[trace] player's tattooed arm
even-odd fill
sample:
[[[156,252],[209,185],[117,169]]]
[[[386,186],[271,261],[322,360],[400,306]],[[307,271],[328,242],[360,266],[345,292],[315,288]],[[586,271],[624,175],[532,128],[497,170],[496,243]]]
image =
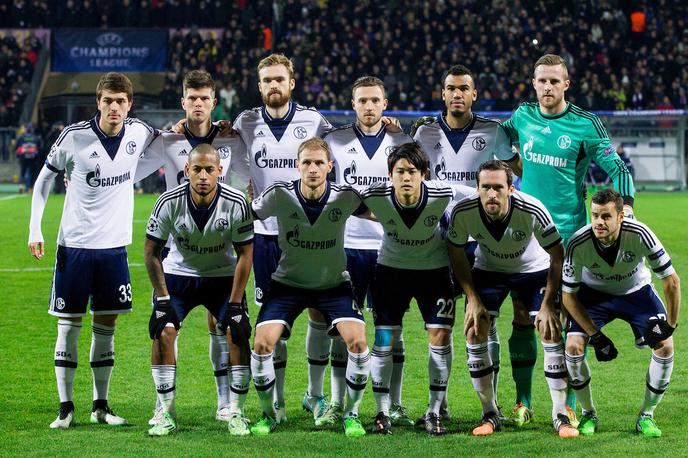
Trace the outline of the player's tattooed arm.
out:
[[[152,285],[156,296],[159,297],[170,296],[166,286],[161,258],[161,253],[164,247],[164,244],[157,241],[146,238],[144,246],[144,262]]]
[[[555,340],[555,337],[561,335],[561,323],[558,314],[555,309],[555,303],[556,295],[561,283],[564,250],[562,242],[546,250],[550,256],[550,265],[544,297],[540,310],[536,316],[535,325],[544,341],[549,341]]]
[[[459,247],[449,243],[448,250],[453,272],[456,279],[458,281],[467,297],[467,301],[464,319],[464,335],[468,337],[469,333],[475,336],[487,336],[490,318],[487,310],[482,303],[475,289],[471,274],[471,270],[469,262],[465,254],[463,247]]]

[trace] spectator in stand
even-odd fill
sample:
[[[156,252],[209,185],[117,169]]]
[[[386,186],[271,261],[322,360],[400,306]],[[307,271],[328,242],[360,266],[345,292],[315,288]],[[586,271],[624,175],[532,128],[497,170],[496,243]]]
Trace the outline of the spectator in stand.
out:
[[[43,141],[40,135],[36,133],[33,124],[30,123],[20,128],[16,142],[16,155],[19,160],[20,166],[20,184],[19,193],[27,192],[31,194],[33,190],[33,186],[43,161],[44,157],[42,153],[43,145]]]

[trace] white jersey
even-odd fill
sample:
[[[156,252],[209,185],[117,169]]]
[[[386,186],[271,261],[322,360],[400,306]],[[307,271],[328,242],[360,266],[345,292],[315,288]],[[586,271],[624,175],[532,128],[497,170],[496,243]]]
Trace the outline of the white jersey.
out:
[[[106,136],[98,125],[99,115],[94,118],[66,127],[53,146],[46,160],[46,167],[54,172],[65,171],[70,180],[65,199],[58,237],[58,244],[67,247],[97,249],[120,247],[130,244],[132,239],[133,201],[133,180],[139,159],[157,132],[146,124],[136,118],[126,118],[118,135],[111,137]]]
[[[299,178],[297,167],[297,151],[300,144],[307,139],[314,137],[320,137],[328,130],[332,128],[331,124],[315,109],[301,106],[290,101],[287,116],[279,119],[271,117],[264,106],[244,111],[236,119],[234,125],[246,145],[254,195],[259,195],[277,181],[291,181]],[[263,221],[255,221],[255,232],[259,234],[277,235],[277,223],[273,217]]]
[[[545,251],[561,243],[562,239],[556,228],[548,211],[537,198],[517,191],[510,197],[508,214],[500,221],[492,221],[484,211],[478,193],[466,198],[457,203],[452,211],[447,236],[449,242],[462,248],[471,236],[478,244],[475,253],[474,267],[486,271],[508,273],[531,273],[548,269],[550,265],[550,255]]]
[[[428,156],[430,164],[430,179],[445,181],[449,183],[476,187],[476,181],[477,169],[481,163],[495,158],[504,161],[509,161],[517,157],[511,147],[509,136],[499,122],[475,114],[468,126],[462,129],[451,129],[444,119],[444,115],[440,115],[434,122],[422,125],[417,129],[414,139]]]
[[[163,262],[164,273],[197,277],[222,277],[234,275],[237,259],[233,246],[251,243],[253,239],[253,222],[249,205],[241,192],[228,186],[218,183],[217,193],[211,205],[206,208],[198,208],[192,200],[189,183],[185,183],[160,195],[148,220],[146,237],[163,244],[169,239],[173,241],[168,255]]]
[[[366,135],[354,124],[349,124],[336,129],[328,133],[324,138],[333,153],[335,177],[335,183],[350,185],[360,191],[377,182],[386,182],[388,178],[387,158],[393,148],[402,144],[412,142],[411,137],[402,132],[394,133],[388,132],[384,125],[376,135]],[[383,233],[382,227],[379,223],[358,218],[351,218],[347,221],[345,236],[345,248],[379,250]]]
[[[383,242],[377,260],[379,264],[394,268],[416,270],[429,270],[448,266],[449,262],[446,244],[439,224],[447,207],[453,198],[454,192],[450,186],[438,181],[422,181],[421,186],[421,195],[418,204],[411,208],[405,208],[397,201],[392,183],[381,182],[374,184],[361,194],[365,205],[373,212],[384,228]]]
[[[618,239],[609,247],[602,246],[594,234],[591,223],[578,230],[572,237],[567,248],[563,270],[562,287],[563,292],[573,293],[577,291],[581,283],[593,289],[617,296],[625,295],[634,292],[651,283],[651,275],[645,264],[645,258],[659,278],[664,278],[675,273],[669,256],[653,232],[643,223],[628,219],[623,219]]]
[[[144,156],[139,162],[135,178],[136,183],[164,166],[165,171],[166,187],[170,190],[187,181],[184,169],[188,159],[188,155],[191,150],[200,144],[211,144],[218,152],[225,175],[218,178],[220,182],[231,185],[236,188],[244,188],[248,180],[250,172],[244,142],[239,137],[220,137],[218,126],[212,125],[207,137],[195,137],[185,125],[183,134],[171,132],[162,132],[148,148]]]
[[[327,183],[327,190],[318,201],[307,201],[299,190],[300,180],[291,182],[279,182],[271,186],[252,202],[251,207],[256,218],[265,219],[269,217],[276,217],[278,228],[278,243],[282,252],[276,272],[272,274],[272,278],[281,283],[295,287],[313,289],[330,289],[350,280],[346,267],[346,258],[344,248],[344,232],[346,220],[352,214],[366,210],[357,191],[350,187]]]

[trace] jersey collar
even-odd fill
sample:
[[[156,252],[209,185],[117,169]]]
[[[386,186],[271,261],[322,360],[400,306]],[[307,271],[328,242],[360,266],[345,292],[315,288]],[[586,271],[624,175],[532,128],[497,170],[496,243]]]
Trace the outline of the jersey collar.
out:
[[[560,118],[566,115],[569,111],[571,106],[570,102],[566,102],[566,106],[564,110],[559,113],[552,115],[543,114],[538,103],[538,112],[542,118],[550,120]]]
[[[123,124],[119,133],[114,136],[107,136],[99,126],[100,113],[97,113],[90,121],[91,127],[109,156],[113,161],[117,154],[119,147],[124,136],[126,126]]]
[[[315,200],[306,199],[302,194],[300,190],[301,179],[294,181],[294,188],[299,202],[311,225],[314,225],[321,213],[326,203],[328,202],[331,190],[330,182],[326,180],[326,187],[325,191],[321,197]]]
[[[193,149],[194,148],[201,144],[207,144],[211,145],[217,135],[219,131],[219,128],[213,124],[212,124],[207,136],[203,137],[198,137],[193,134],[188,128],[187,124],[184,124],[184,135],[187,140]]]
[[[289,104],[289,109],[284,118],[274,118],[269,115],[265,106],[260,107],[263,120],[267,124],[277,141],[279,142],[286,131],[289,124],[293,119],[296,109],[296,104],[290,101]]]
[[[364,134],[356,124],[353,125],[353,130],[356,135],[365,152],[369,159],[372,159],[381,144],[384,139],[386,132],[386,127],[384,123],[383,123],[380,129],[377,133],[373,134]]]
[[[394,207],[409,230],[413,227],[427,205],[428,195],[427,187],[424,182],[421,182],[421,196],[416,206],[411,208],[402,206],[398,201],[392,185],[392,192],[391,196]]]
[[[447,123],[445,119],[445,114],[441,113],[439,117],[439,124],[455,153],[458,153],[468,135],[475,125],[476,119],[475,115],[473,115],[471,120],[464,128],[451,128]]]
[[[509,225],[513,213],[514,205],[514,199],[513,195],[509,199],[509,209],[504,218],[498,221],[492,220],[485,212],[481,202],[479,203],[478,208],[481,219],[484,225],[488,230],[494,239],[498,242],[501,240]]]

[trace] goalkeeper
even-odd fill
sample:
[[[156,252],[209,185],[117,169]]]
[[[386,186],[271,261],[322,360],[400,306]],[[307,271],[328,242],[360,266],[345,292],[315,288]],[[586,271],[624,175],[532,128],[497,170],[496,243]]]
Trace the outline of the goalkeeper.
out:
[[[591,393],[590,372],[584,349],[587,342],[591,344],[599,361],[612,361],[618,354],[613,342],[600,331],[606,324],[618,318],[629,323],[634,333],[636,346],[653,348],[646,380],[645,396],[636,423],[636,431],[647,437],[658,437],[662,434],[653,417],[654,412],[668,386],[673,367],[674,355],[672,335],[677,325],[680,305],[680,283],[669,256],[658,239],[645,224],[624,218],[622,197],[610,188],[593,194],[591,208],[592,223],[578,230],[570,240],[564,262],[562,283],[563,303],[570,315],[568,324],[565,355],[570,384],[574,389],[583,411],[578,429],[582,435],[592,435],[597,431],[598,419]],[[661,279],[667,306],[664,305],[652,286],[650,272],[645,263],[646,258],[653,271]]]

